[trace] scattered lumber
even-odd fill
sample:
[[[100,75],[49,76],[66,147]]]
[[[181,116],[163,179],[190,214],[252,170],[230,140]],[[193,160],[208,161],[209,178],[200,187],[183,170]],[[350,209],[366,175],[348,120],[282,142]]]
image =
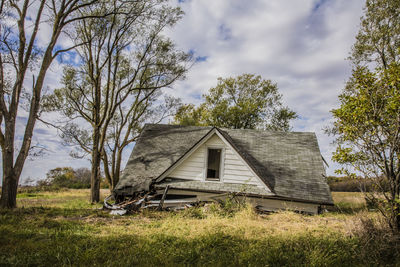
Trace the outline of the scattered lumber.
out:
[[[111,211],[110,214],[117,215],[123,215],[131,211],[137,211],[140,209],[145,209],[154,208],[159,210],[168,209],[176,210],[180,209],[184,209],[192,206],[198,204],[199,200],[195,197],[190,198],[172,199],[166,199],[169,187],[168,185],[161,196],[155,192],[149,192],[123,201],[119,203],[112,204],[111,201],[115,200],[113,194],[105,198],[103,208]],[[155,200],[156,197],[160,200]]]

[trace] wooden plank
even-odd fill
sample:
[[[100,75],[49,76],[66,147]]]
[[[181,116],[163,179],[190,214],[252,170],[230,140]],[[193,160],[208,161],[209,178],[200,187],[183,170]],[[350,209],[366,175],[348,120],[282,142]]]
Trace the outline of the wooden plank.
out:
[[[201,157],[201,161],[194,161],[192,160],[185,162],[185,165],[194,167],[198,167],[203,168],[204,166],[204,159],[202,158]]]
[[[163,204],[165,200],[169,187],[169,185],[167,185],[165,189],[161,199],[159,203],[158,209],[161,210],[163,209]]]
[[[246,166],[242,164],[238,165],[234,165],[226,163],[225,166],[225,170],[233,170],[246,171],[250,172],[249,168]]]
[[[160,201],[162,200],[156,200],[148,201],[149,204],[159,204],[163,203],[163,205],[179,204],[182,203],[190,203],[197,202],[197,199],[195,198],[185,198],[181,199],[173,199],[165,200],[162,202]]]
[[[259,182],[254,179],[241,180],[235,179],[231,177],[227,178],[225,176],[223,182],[226,183],[240,184],[247,185],[245,184],[252,185],[257,185],[258,187],[259,183]]]
[[[209,139],[206,143],[206,145],[212,146],[213,145],[220,146],[224,146],[225,148],[225,145],[223,141],[216,135],[215,135]]]
[[[184,164],[178,167],[175,171],[197,171],[201,170],[200,171],[204,168],[204,164],[201,165],[203,166],[197,166],[189,164]]]
[[[185,176],[181,175],[176,175],[172,176],[169,176],[167,177],[181,179],[185,180],[189,180],[202,181],[203,180],[203,176],[199,177],[201,176],[193,176],[183,175]]]
[[[245,166],[242,161],[239,160],[226,158],[225,160],[225,164],[227,165],[240,166]]]
[[[248,170],[239,170],[225,169],[224,174],[226,175],[237,176],[241,177],[242,176],[251,177],[253,176],[251,172]]]
[[[173,173],[168,177],[175,178],[189,180],[194,180],[199,181],[203,180],[203,172],[193,173],[188,173],[176,172],[178,173]]]
[[[199,197],[200,196],[207,196],[215,193],[204,192],[194,191],[182,189],[176,189],[172,188],[170,189],[169,190],[169,194],[176,195],[191,195]]]
[[[178,175],[182,175],[195,176],[199,174],[203,173],[203,168],[186,168],[184,169],[180,169],[173,172],[172,172],[170,176],[174,175],[174,174]]]
[[[230,149],[226,149],[226,155],[230,157],[228,158],[236,159],[237,157],[235,153]]]
[[[198,153],[200,154],[195,157],[190,157],[185,161],[181,163],[194,162],[198,162],[196,163],[204,162],[204,153],[200,153],[202,154]]]

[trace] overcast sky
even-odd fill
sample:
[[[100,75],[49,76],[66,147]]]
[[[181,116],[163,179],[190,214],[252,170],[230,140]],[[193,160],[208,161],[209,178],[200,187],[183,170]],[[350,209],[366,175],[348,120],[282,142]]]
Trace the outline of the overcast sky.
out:
[[[218,77],[229,77],[247,73],[260,75],[277,83],[285,104],[298,113],[299,118],[292,123],[294,131],[309,131],[316,132],[322,154],[329,164],[328,174],[332,174],[337,166],[330,161],[334,146],[330,145],[333,139],[324,134],[323,128],[332,123],[330,110],[338,106],[338,96],[351,72],[350,64],[346,59],[356,36],[364,0],[257,0],[194,0],[176,2],[184,10],[185,15],[178,25],[167,33],[176,43],[181,50],[193,52],[198,61],[188,73],[187,79],[174,85],[172,89],[168,89],[165,93],[182,98],[183,102],[198,104],[201,100],[201,95],[216,84]],[[85,159],[80,160],[72,159],[69,155],[70,148],[62,145],[55,130],[38,123],[34,133],[33,144],[46,147],[48,153],[43,157],[27,161],[21,177],[23,182],[29,177],[36,179],[43,179],[47,170],[61,166],[89,167],[89,161]],[[55,61],[47,75],[45,88],[58,88],[63,63]],[[25,115],[21,111],[17,131],[22,134]],[[43,30],[40,36],[44,41],[47,32]],[[127,151],[124,164],[131,152]]]

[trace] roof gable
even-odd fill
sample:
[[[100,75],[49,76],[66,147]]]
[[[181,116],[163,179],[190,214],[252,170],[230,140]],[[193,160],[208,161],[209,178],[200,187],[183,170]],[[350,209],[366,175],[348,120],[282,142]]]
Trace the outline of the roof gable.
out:
[[[223,135],[218,128],[212,128],[205,136],[190,149],[178,160],[173,164],[162,174],[158,177],[156,181],[160,182],[167,177],[176,170],[180,166],[203,145],[207,143],[212,137],[216,135],[224,144],[227,147],[234,153],[239,160],[241,160],[243,165],[247,167],[252,174],[259,182],[260,186],[263,186],[266,192],[272,192],[268,185],[264,182],[264,180],[260,178],[250,165],[249,166],[246,160],[242,158],[242,156],[232,145]]]
[[[214,127],[197,142],[189,149],[175,162],[170,166],[158,177],[156,181],[159,182],[166,178],[170,173],[174,170],[182,163],[191,155],[202,145],[210,139],[216,132],[216,128]]]

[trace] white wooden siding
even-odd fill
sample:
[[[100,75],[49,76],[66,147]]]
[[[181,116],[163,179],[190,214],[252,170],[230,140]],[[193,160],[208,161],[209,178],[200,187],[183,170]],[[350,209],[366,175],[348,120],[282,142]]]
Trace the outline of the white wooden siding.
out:
[[[183,179],[204,181],[205,179],[207,149],[208,147],[221,148],[225,151],[221,154],[224,158],[222,160],[223,166],[221,182],[257,185],[264,188],[264,186],[245,163],[239,157],[231,147],[226,145],[220,138],[218,135],[214,134],[207,142],[202,145],[168,175],[170,177]]]
[[[171,177],[183,179],[194,180],[203,180],[204,178],[204,160],[205,148],[206,147],[202,146],[195,151],[179,166],[169,175]]]

